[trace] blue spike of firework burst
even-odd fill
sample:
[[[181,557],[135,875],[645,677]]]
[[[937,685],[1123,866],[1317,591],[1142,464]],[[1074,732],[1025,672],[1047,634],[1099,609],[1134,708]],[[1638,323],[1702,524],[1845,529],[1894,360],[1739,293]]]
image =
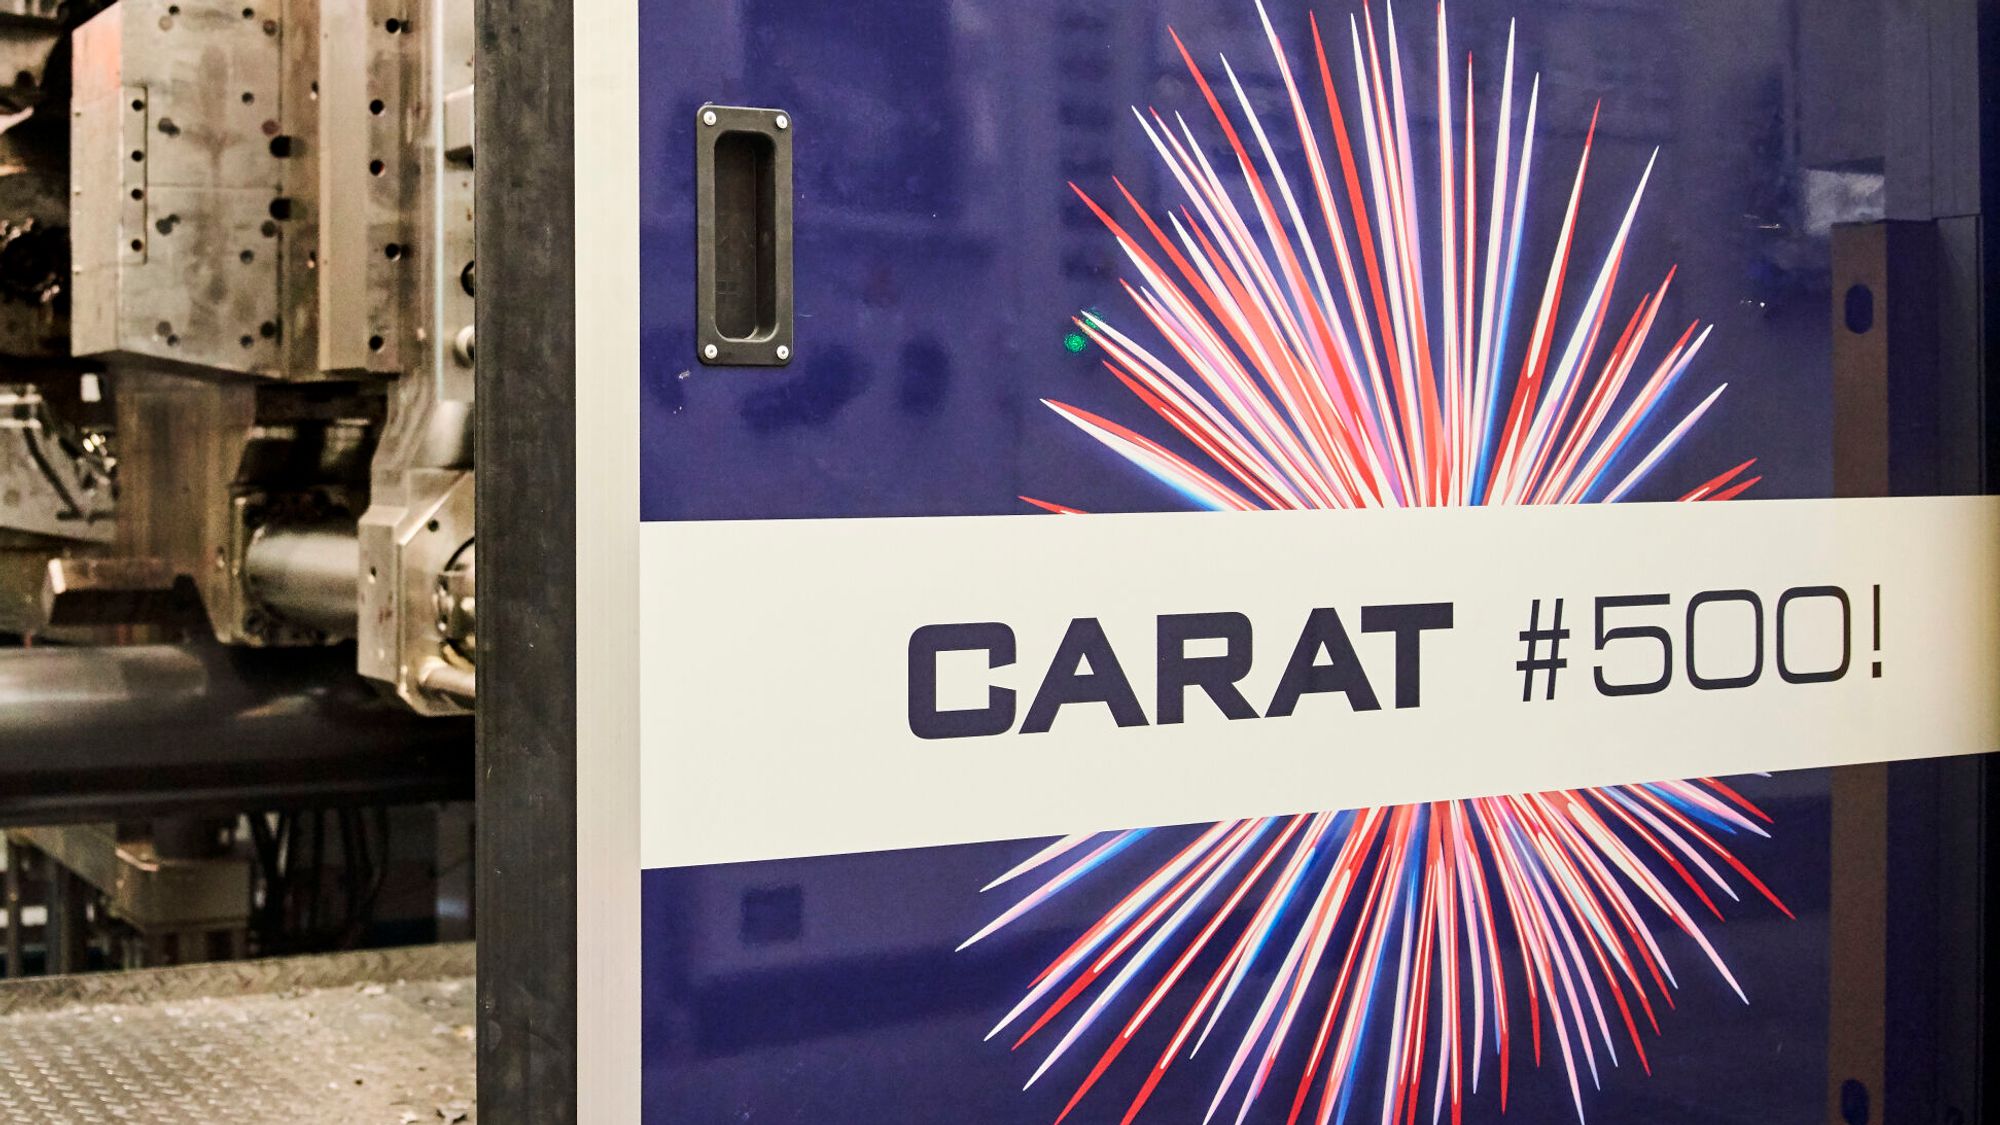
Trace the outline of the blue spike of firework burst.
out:
[[[1536,305],[1519,304],[1540,80],[1530,88],[1524,122],[1497,115],[1483,280],[1473,223],[1456,224],[1478,177],[1450,124],[1459,93],[1440,6],[1436,72],[1440,168],[1466,167],[1464,190],[1446,173],[1435,219],[1417,208],[1412,131],[1392,11],[1385,50],[1369,13],[1349,22],[1351,78],[1344,86],[1315,21],[1303,84],[1260,2],[1258,6],[1310,177],[1301,193],[1273,154],[1263,122],[1225,62],[1232,108],[1175,37],[1239,177],[1225,182],[1185,119],[1133,112],[1186,199],[1161,220],[1118,185],[1130,215],[1116,218],[1080,186],[1075,191],[1117,240],[1136,275],[1128,288],[1156,344],[1090,311],[1075,326],[1188,456],[1126,424],[1050,400],[1059,416],[1201,509],[1234,510],[1617,501],[1649,478],[1722,393],[1719,385],[1657,437],[1659,419],[1709,336],[1693,325],[1663,351],[1648,347],[1672,274],[1618,317],[1611,296],[1646,186],[1642,177],[1580,303],[1566,312],[1561,299],[1591,147],[1586,139]],[[1763,814],[1720,782],[1704,779],[1209,825],[1163,865],[1138,860],[1140,833],[1058,840],[1002,880],[1055,871],[966,944],[988,938],[1053,897],[1123,889],[1114,906],[1042,975],[993,1033],[1040,1012],[1017,1046],[1064,1028],[1034,1078],[1050,1073],[1072,1045],[1094,1040],[1104,1047],[1062,1113],[1068,1117],[1148,1024],[1172,1030],[1121,1120],[1136,1120],[1166,1073],[1216,1031],[1227,1034],[1209,1116],[1234,1095],[1239,1123],[1265,1095],[1282,1051],[1302,1059],[1291,1121],[1346,1122],[1365,1056],[1384,1062],[1383,1122],[1416,1122],[1423,1101],[1461,1113],[1465,1063],[1497,1056],[1504,1102],[1519,1005],[1500,944],[1516,949],[1529,1009],[1552,1028],[1579,1121],[1599,1048],[1616,1065],[1618,1022],[1643,1063],[1638,1024],[1675,982],[1652,928],[1662,916],[1739,995],[1742,991],[1686,902],[1737,897],[1732,876],[1785,907],[1717,838],[1764,836]],[[1747,461],[1686,493],[1685,500],[1730,499],[1756,483]],[[1512,105],[1514,41],[1510,30],[1501,104]],[[1432,288],[1421,262],[1438,254]],[[1469,63],[1462,95],[1474,104]]]

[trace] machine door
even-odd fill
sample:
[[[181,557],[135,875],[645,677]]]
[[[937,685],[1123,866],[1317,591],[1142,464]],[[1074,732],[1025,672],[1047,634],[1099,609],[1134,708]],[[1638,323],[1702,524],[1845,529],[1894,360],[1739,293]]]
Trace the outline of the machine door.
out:
[[[1978,43],[1973,5],[1793,0],[1457,0],[1434,6],[1276,0],[710,0],[638,6],[638,264],[636,665],[637,966],[594,965],[639,1020],[637,1110],[648,1123],[1408,1122],[1963,1123],[1984,1119],[1987,752],[1997,744],[1994,502],[1989,500]]]

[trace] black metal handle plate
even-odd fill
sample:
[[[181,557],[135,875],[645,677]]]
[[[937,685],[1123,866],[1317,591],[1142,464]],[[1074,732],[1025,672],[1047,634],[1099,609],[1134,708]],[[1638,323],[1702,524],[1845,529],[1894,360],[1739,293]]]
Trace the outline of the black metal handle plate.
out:
[[[789,363],[793,350],[793,275],[792,118],[783,110],[704,105],[696,113],[697,269],[697,353],[703,363],[714,365],[780,366]]]

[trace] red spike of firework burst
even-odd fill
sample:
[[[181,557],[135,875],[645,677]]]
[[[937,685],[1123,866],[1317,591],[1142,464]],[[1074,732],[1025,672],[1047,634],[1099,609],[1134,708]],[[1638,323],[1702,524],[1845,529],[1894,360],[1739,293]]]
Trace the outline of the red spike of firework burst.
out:
[[[1368,8],[1348,20],[1352,90],[1343,96],[1316,16],[1310,18],[1312,58],[1332,133],[1333,167],[1277,31],[1257,1],[1308,178],[1310,217],[1227,58],[1215,84],[1177,33],[1171,39],[1237,165],[1235,181],[1217,174],[1195,129],[1179,115],[1133,112],[1185,199],[1157,215],[1114,179],[1132,225],[1122,224],[1083,187],[1071,185],[1138,272],[1126,291],[1168,351],[1160,354],[1093,313],[1075,320],[1116,378],[1207,461],[1198,464],[1124,424],[1050,400],[1059,416],[1203,507],[1228,510],[1609,502],[1626,498],[1716,402],[1721,385],[1648,444],[1662,406],[1709,336],[1693,323],[1650,365],[1641,361],[1675,275],[1645,292],[1614,335],[1611,300],[1653,164],[1650,160],[1594,273],[1572,279],[1574,240],[1601,108],[1594,110],[1511,381],[1507,369],[1539,108],[1539,77],[1519,114],[1511,27],[1492,134],[1489,195],[1480,199],[1473,57],[1466,59],[1461,135],[1444,6],[1436,9],[1438,223],[1428,232],[1419,217],[1410,115],[1393,10],[1379,31]],[[1234,1100],[1238,1125],[1261,1099],[1288,1046],[1304,1051],[1286,1123],[1343,1121],[1362,1080],[1380,1081],[1383,1125],[1459,1117],[1493,1057],[1503,1110],[1510,1086],[1517,1007],[1503,956],[1503,934],[1518,947],[1532,1057],[1540,1064],[1547,1025],[1581,1121],[1584,1085],[1626,1045],[1650,1073],[1641,1027],[1659,1034],[1655,998],[1672,1007],[1676,977],[1649,919],[1666,919],[1740,996],[1743,992],[1682,898],[1721,918],[1717,897],[1738,898],[1732,875],[1789,916],[1782,902],[1710,830],[1761,837],[1770,818],[1726,783],[1698,780],[1215,823],[1145,876],[1039,974],[993,1035],[1021,1023],[1016,1049],[1059,1033],[1028,1085],[1086,1040],[1105,1044],[1056,1120],[1068,1119],[1143,1029],[1160,1020],[1173,1030],[1121,1117],[1131,1125],[1172,1066],[1226,1027],[1230,1037],[1206,1121]],[[1110,864],[1146,831],[1066,837],[994,882],[1057,871],[965,944],[982,940]],[[1682,501],[1732,500],[1757,483],[1751,458],[1684,494]],[[1215,966],[1177,1017],[1165,1012],[1205,957]],[[1023,497],[1051,513],[1082,514],[1072,506]]]

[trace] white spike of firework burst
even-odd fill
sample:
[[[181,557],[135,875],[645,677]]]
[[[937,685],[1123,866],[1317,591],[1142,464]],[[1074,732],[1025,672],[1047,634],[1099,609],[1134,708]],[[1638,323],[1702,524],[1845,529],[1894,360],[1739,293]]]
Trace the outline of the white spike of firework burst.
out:
[[[1515,373],[1507,378],[1541,95],[1537,75],[1517,131],[1513,29],[1500,78],[1483,250],[1480,240],[1472,61],[1465,68],[1464,135],[1455,135],[1454,87],[1442,7],[1438,12],[1438,244],[1426,251],[1393,13],[1387,20],[1387,60],[1371,14],[1349,20],[1355,109],[1364,143],[1355,146],[1316,20],[1311,30],[1338,162],[1329,164],[1303,90],[1274,27],[1258,4],[1310,180],[1315,226],[1234,68],[1222,58],[1233,114],[1176,35],[1175,41],[1237,164],[1235,181],[1223,178],[1187,120],[1133,112],[1186,200],[1160,220],[1118,183],[1135,223],[1121,223],[1080,187],[1076,192],[1111,231],[1140,278],[1127,292],[1179,362],[1179,369],[1097,316],[1079,316],[1078,331],[1104,351],[1107,367],[1221,470],[1213,473],[1110,421],[1052,401],[1052,408],[1157,478],[1208,507],[1336,508],[1393,505],[1572,503],[1618,499],[1644,479],[1714,399],[1707,399],[1641,454],[1639,444],[1709,333],[1693,324],[1628,395],[1673,275],[1645,295],[1606,355],[1599,358],[1620,270],[1658,154],[1641,173],[1581,303],[1566,315],[1565,297],[1597,121],[1594,113]],[[1757,481],[1739,479],[1747,463],[1683,498],[1730,499]],[[1637,453],[1636,469],[1615,481],[1606,474]],[[1427,261],[1435,259],[1438,293],[1427,291]]]
[[[1234,108],[1226,105],[1177,34],[1173,39],[1237,167],[1225,180],[1180,114],[1133,113],[1186,200],[1160,220],[1119,183],[1126,223],[1077,188],[1139,275],[1126,291],[1168,351],[1159,353],[1092,313],[1076,321],[1109,370],[1209,462],[1204,466],[1121,424],[1058,401],[1047,404],[1068,421],[1199,506],[1222,510],[1618,502],[1644,481],[1723,393],[1719,385],[1649,445],[1662,405],[1710,336],[1693,324],[1649,367],[1641,361],[1674,274],[1646,293],[1600,360],[1615,288],[1658,153],[1640,176],[1580,305],[1564,303],[1597,116],[1580,154],[1553,252],[1525,332],[1512,332],[1541,96],[1539,76],[1530,81],[1518,130],[1514,28],[1501,66],[1482,238],[1473,59],[1466,58],[1461,119],[1444,7],[1437,8],[1437,224],[1427,231],[1420,218],[1407,94],[1393,9],[1379,31],[1367,8],[1348,20],[1352,102],[1344,103],[1315,17],[1312,62],[1330,129],[1332,160],[1275,25],[1257,2],[1308,178],[1301,196],[1229,60],[1219,61]],[[1066,1119],[1203,958],[1219,958],[1121,1119],[1133,1122],[1173,1063],[1224,1030],[1233,1036],[1205,1119],[1234,1104],[1240,1125],[1265,1093],[1286,1047],[1308,1044],[1286,1121],[1345,1121],[1370,1049],[1382,1057],[1380,1121],[1418,1122],[1427,1076],[1433,1123],[1479,1088],[1487,1055],[1497,1055],[1501,1106],[1507,1102],[1517,1012],[1501,936],[1517,945],[1535,1060],[1550,1026],[1579,1120],[1602,1059],[1619,1063],[1618,1025],[1645,1067],[1640,1018],[1657,1033],[1653,996],[1671,1005],[1676,979],[1646,915],[1663,916],[1741,997],[1742,990],[1682,899],[1691,895],[1719,919],[1709,886],[1736,900],[1727,869],[1783,911],[1783,905],[1714,834],[1763,835],[1764,814],[1720,780],[1699,780],[1217,823],[1150,870],[1034,981],[988,1038],[1027,1020],[1017,1049],[1082,1002],[1028,1085],[1103,1028],[1111,1037],[1061,1113]],[[987,888],[1056,870],[964,944],[986,940],[1060,893],[1078,894],[1146,832],[1070,836],[1044,847]],[[1757,483],[1747,460],[1685,494],[1686,501],[1729,500]]]

